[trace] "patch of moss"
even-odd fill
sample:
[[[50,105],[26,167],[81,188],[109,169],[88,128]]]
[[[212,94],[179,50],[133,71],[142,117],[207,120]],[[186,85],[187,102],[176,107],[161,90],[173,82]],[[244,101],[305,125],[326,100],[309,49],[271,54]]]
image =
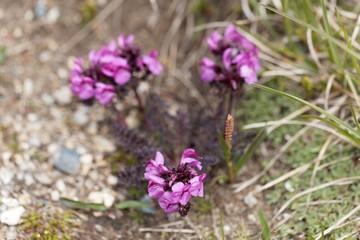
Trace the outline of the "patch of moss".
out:
[[[74,221],[72,214],[67,212],[63,213],[58,213],[52,214],[48,212],[44,212],[32,211],[25,217],[22,226],[21,224],[21,229],[28,234],[31,239],[38,240],[69,240],[73,239],[73,228],[77,226],[77,225]]]

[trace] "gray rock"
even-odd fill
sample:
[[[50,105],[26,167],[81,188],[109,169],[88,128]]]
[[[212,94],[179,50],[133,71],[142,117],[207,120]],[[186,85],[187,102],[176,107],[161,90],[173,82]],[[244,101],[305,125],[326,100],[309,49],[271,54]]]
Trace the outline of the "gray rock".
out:
[[[139,207],[138,209],[142,212],[148,214],[155,214],[155,210],[152,206],[151,208],[152,200],[148,195],[144,195],[140,200],[142,202],[147,203],[151,206],[149,207]]]
[[[44,0],[39,0],[36,2],[35,9],[35,13],[36,17],[40,19],[44,17],[47,11],[47,6]]]
[[[63,147],[62,146],[60,150],[57,154],[56,153],[52,159],[52,163],[54,167],[60,171],[61,171],[68,174],[75,174],[79,173],[81,164],[79,154],[74,150]]]

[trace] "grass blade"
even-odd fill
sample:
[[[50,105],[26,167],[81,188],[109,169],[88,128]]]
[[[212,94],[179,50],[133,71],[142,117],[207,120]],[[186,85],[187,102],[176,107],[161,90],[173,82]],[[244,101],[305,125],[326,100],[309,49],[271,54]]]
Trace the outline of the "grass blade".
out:
[[[335,123],[339,127],[350,135],[352,140],[358,144],[360,145],[360,136],[359,132],[354,129],[349,125],[345,122],[333,115],[329,113],[325,110],[317,106],[302,99],[287,93],[282,92],[265,86],[257,84],[253,84],[253,86],[267,91],[270,92],[292,99],[301,103],[315,110],[324,115]]]
[[[265,216],[262,211],[259,211],[258,213],[260,221],[260,222],[262,229],[262,236],[263,240],[271,240],[271,231],[269,227],[268,223]]]
[[[293,21],[303,26],[308,28],[322,36],[330,41],[348,53],[353,56],[357,59],[360,60],[360,54],[359,54],[351,49],[345,44],[337,39],[331,36],[319,29],[295,17],[291,16],[287,14],[282,11],[276,9],[266,5],[263,5],[265,8],[276,13]]]
[[[235,168],[234,169],[236,174],[245,164],[253,155],[260,144],[263,141],[267,134],[265,128],[263,128],[257,135],[255,138],[255,140],[248,146],[243,154],[236,160],[235,164]]]
[[[92,203],[88,203],[80,201],[73,200],[68,198],[60,198],[60,202],[66,207],[74,209],[81,209],[87,211],[93,210],[98,211],[103,211],[107,210],[107,208],[104,204]]]
[[[116,208],[121,210],[124,209],[132,208],[143,207],[151,207],[151,205],[149,203],[145,202],[138,201],[132,200],[128,200],[130,201],[124,201],[115,205]]]
[[[333,42],[332,42],[328,39],[329,44],[330,56],[330,60],[338,66],[340,66],[340,60],[338,55],[337,50]],[[327,35],[332,36],[332,33],[331,28],[328,21],[327,10],[325,5],[324,0],[320,0],[322,8],[323,13],[323,17],[325,28]]]

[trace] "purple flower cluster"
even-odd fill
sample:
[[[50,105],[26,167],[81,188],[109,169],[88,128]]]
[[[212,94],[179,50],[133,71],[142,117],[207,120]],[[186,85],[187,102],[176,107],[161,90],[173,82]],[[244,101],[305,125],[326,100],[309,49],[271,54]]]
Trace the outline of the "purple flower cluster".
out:
[[[235,91],[244,81],[249,84],[257,83],[257,73],[261,67],[258,55],[258,50],[254,44],[239,33],[234,25],[230,25],[225,30],[223,36],[216,31],[213,32],[211,36],[208,36],[206,40],[211,51],[217,58],[218,62],[215,61],[207,57],[203,57],[201,61],[201,79],[207,83],[217,82],[227,84]]]
[[[115,95],[117,89],[137,80],[144,80],[150,75],[156,76],[160,74],[163,69],[162,65],[158,61],[158,54],[155,50],[145,55],[141,55],[140,47],[134,46],[134,35],[125,36],[121,34],[115,42],[115,40],[111,41],[108,45],[104,46],[99,50],[94,50],[90,52],[88,57],[89,63],[89,67],[84,67],[84,62],[82,58],[77,58],[71,73],[70,81],[72,92],[77,95],[83,100],[87,100],[94,97],[103,105],[107,105],[111,103]],[[132,86],[136,86],[135,82]]]
[[[206,174],[198,174],[195,168],[199,170],[202,168],[201,163],[197,160],[199,157],[193,149],[186,149],[183,153],[179,166],[170,170],[164,165],[164,156],[159,151],[156,154],[155,160],[150,160],[147,164],[144,176],[149,181],[148,188],[149,196],[152,198],[158,198],[158,202],[161,208],[167,213],[179,212],[181,216],[186,216],[190,208],[189,199],[190,201],[191,196],[200,197],[204,197],[204,190],[203,183],[206,178]]]

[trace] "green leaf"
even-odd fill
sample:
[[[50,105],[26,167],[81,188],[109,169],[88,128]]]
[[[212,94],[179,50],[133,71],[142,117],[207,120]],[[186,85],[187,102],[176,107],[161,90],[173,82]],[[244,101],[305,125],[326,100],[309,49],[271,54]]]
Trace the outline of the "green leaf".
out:
[[[60,202],[66,207],[74,209],[81,209],[87,211],[93,210],[98,211],[103,211],[107,210],[107,208],[104,204],[92,203],[88,203],[80,201],[73,200],[68,198],[60,198]]]
[[[271,231],[269,227],[268,223],[265,216],[262,211],[259,211],[258,213],[260,221],[260,222],[262,229],[262,236],[263,240],[271,240]]]
[[[145,202],[138,201],[132,200],[128,200],[130,201],[124,201],[115,205],[116,208],[121,210],[124,209],[132,208],[143,207],[151,207],[151,205],[149,203]]]
[[[227,162],[231,161],[231,151],[229,147],[226,143],[224,137],[223,138],[222,133],[219,132],[218,136],[220,140],[221,147],[223,151],[225,158]]]
[[[356,59],[360,60],[360,54],[359,54],[351,49],[345,44],[337,39],[333,37],[319,29],[295,17],[291,16],[287,14],[282,11],[276,9],[272,7],[265,5],[262,4],[265,8],[278,14],[284,17],[288,18],[297,23],[303,26],[308,28],[317,33],[323,37],[327,39],[342,49],[347,52],[351,55],[355,57]]]
[[[328,21],[327,10],[325,5],[324,0],[320,0],[322,8],[323,13],[323,17],[325,28],[327,35],[332,36],[332,33],[331,28]],[[333,42],[332,42],[328,39],[330,49],[330,58],[332,61],[334,63],[339,66],[340,66],[340,60],[337,51]]]
[[[257,135],[254,140],[246,149],[242,155],[236,160],[235,161],[235,172],[238,172],[253,155],[260,144],[264,139],[267,136],[265,128],[263,128]]]
[[[315,110],[324,115],[332,121],[340,128],[344,131],[348,132],[347,133],[353,141],[359,145],[360,145],[360,136],[359,132],[354,129],[349,125],[345,122],[333,115],[329,113],[325,110],[307,101],[287,93],[276,90],[262,85],[257,84],[253,84],[253,86],[267,91],[270,92],[292,99],[301,103]]]
[[[0,64],[4,63],[7,57],[7,51],[6,47],[0,47]]]

